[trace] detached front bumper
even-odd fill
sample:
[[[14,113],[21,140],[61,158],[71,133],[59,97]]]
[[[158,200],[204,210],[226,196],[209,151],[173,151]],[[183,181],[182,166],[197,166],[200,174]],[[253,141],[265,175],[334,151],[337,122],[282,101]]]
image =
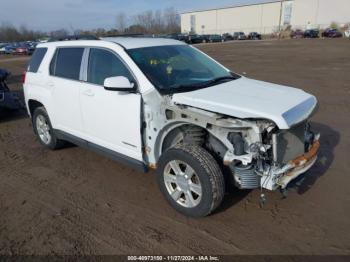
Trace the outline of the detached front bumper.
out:
[[[279,177],[276,183],[277,185],[281,186],[282,189],[286,188],[289,183],[296,178],[307,171],[308,170],[314,165],[317,159],[317,155],[320,147],[320,143],[319,140],[315,140],[317,141],[314,141],[313,145],[309,151],[301,156],[298,157],[291,161],[285,166],[282,169],[283,176]]]

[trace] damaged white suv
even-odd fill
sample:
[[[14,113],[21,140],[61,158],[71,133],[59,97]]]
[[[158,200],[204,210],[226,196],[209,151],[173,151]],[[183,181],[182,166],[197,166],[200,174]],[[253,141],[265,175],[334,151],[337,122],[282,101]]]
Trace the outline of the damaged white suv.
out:
[[[315,163],[320,145],[319,135],[312,132],[308,121],[318,105],[315,97],[301,90],[254,80],[235,74],[197,49],[175,40],[138,38],[111,38],[98,41],[72,41],[49,43],[39,45],[27,69],[24,85],[26,103],[36,134],[43,145],[52,149],[60,148],[65,140],[94,150],[143,170],[157,169],[160,189],[170,204],[182,214],[197,217],[208,215],[219,206],[223,198],[227,179],[223,174],[223,170],[229,170],[235,184],[240,189],[261,188],[271,190],[286,187],[290,181],[306,171]]]

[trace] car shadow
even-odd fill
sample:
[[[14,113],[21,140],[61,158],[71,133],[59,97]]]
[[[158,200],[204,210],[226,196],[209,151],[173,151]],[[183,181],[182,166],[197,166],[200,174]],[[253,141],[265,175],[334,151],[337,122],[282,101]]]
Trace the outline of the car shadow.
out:
[[[235,205],[247,197],[247,195],[253,190],[242,190],[238,189],[235,185],[234,179],[230,169],[227,167],[222,167],[222,171],[225,179],[225,195],[223,200],[220,206],[214,211],[213,215],[223,212],[228,209]]]
[[[25,109],[11,110],[0,108],[0,124],[6,122],[14,121],[24,119],[29,117]]]
[[[339,132],[324,124],[312,122],[311,124],[313,131],[318,132],[322,135],[320,140],[321,144],[317,162],[308,172],[291,182],[288,187],[288,191],[295,191],[299,194],[303,194],[307,192],[316,182],[319,178],[325,175],[332,164],[334,160],[334,150],[340,141],[340,134]]]
[[[27,118],[29,117],[27,113],[26,109],[24,105],[24,95],[22,90],[12,90],[10,86],[10,88],[11,92],[17,95],[19,98],[22,104],[22,108],[15,109],[11,110],[3,107],[2,108],[0,103],[0,123],[1,123],[18,120],[22,119]]]
[[[233,188],[229,191],[227,191],[224,197],[222,204],[214,211],[213,215],[223,212],[228,209],[237,204],[247,197],[250,192],[252,192],[252,190],[241,190],[237,188]]]

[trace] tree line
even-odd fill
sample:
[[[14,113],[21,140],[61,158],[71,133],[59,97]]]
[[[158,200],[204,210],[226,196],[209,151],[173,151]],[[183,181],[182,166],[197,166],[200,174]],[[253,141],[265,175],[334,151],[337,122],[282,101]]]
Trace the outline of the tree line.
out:
[[[25,26],[16,27],[8,23],[2,23],[0,26],[0,42],[12,42],[36,40],[44,37],[57,38],[63,38],[69,35],[93,35],[98,37],[114,36],[128,34],[169,34],[178,33],[181,31],[180,26],[180,20],[179,15],[175,8],[166,8],[168,9],[152,11],[154,10],[145,11],[132,16],[128,16],[123,12],[118,13],[115,18],[115,26],[110,29],[100,28],[89,30],[69,30],[64,28],[48,32],[37,31],[29,29]]]
[[[4,23],[0,25],[0,42],[6,42],[21,41],[25,41],[37,39],[43,36],[43,33],[38,31],[31,30],[24,26],[20,26],[19,29],[12,25],[7,23]]]

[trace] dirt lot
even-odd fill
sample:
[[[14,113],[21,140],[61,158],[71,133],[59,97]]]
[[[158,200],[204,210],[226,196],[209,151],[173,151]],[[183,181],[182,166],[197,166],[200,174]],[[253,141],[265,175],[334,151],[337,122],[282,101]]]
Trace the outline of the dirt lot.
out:
[[[53,152],[43,149],[33,135],[29,119],[22,112],[8,116],[2,115],[0,119],[0,254],[210,254],[350,254],[350,207],[348,154],[350,146],[350,59],[350,40],[297,40],[227,43],[198,46],[203,50],[216,58],[229,68],[253,78],[299,87],[316,95],[320,102],[319,112],[314,118],[314,127],[322,133],[321,156],[316,165],[303,180],[298,182],[290,191],[287,199],[282,199],[278,192],[268,194],[268,200],[264,208],[259,207],[259,190],[249,192],[235,192],[227,195],[221,208],[215,215],[199,220],[189,219],[175,212],[164,200],[157,187],[154,173],[144,174],[83,149],[75,147]],[[8,68],[14,75],[10,80],[12,88],[20,89],[20,75],[26,64],[26,58],[11,59],[0,57],[0,68]]]

